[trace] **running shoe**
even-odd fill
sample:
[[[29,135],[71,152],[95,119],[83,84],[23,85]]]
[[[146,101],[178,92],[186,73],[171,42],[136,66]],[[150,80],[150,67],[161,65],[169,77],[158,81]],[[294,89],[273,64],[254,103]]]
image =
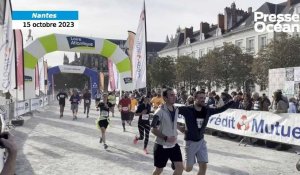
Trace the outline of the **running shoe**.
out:
[[[135,136],[133,143],[136,144],[138,143],[138,138],[139,137]]]
[[[108,145],[106,144],[104,144],[104,149],[107,149],[108,147]]]
[[[144,152],[145,154],[149,154],[146,148],[145,147]]]
[[[100,139],[99,143],[102,143],[103,140],[101,136]]]

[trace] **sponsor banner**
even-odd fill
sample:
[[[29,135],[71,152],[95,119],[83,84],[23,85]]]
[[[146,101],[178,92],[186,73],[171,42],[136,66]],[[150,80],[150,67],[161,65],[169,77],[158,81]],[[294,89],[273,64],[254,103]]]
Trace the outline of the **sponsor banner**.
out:
[[[25,109],[25,113],[30,112],[30,100],[26,100],[24,101]]]
[[[48,96],[44,96],[44,101],[43,99],[44,105],[44,106],[48,105]]]
[[[70,73],[79,74],[83,74],[85,70],[85,67],[81,66],[76,66],[62,65],[63,66],[59,66],[60,72],[63,73]]]
[[[145,13],[145,5],[144,3],[143,9],[140,15],[140,18],[138,27],[137,32],[135,36],[133,49],[132,52],[132,59],[131,57],[132,65],[132,69],[134,85],[134,89],[145,88],[146,86],[146,29],[145,22],[146,18]],[[127,84],[127,80],[126,82],[124,78],[125,84]]]
[[[15,30],[16,51],[17,61],[17,92],[18,90],[17,96],[17,100],[20,100],[18,101],[24,100],[24,88],[23,90],[24,82],[24,71],[23,58],[24,60],[23,53],[23,38],[21,30]]]
[[[78,37],[74,36],[72,37],[66,37],[68,41],[69,47],[71,49],[75,48],[86,49],[95,49],[95,40],[93,39],[86,38],[82,37]]]
[[[287,113],[277,114],[269,112],[259,111],[254,111],[236,110],[230,109],[222,113],[214,115],[209,118],[207,127],[213,129],[221,131],[238,135],[272,141],[290,144],[295,145],[300,145],[300,119],[299,114],[289,114]],[[184,118],[181,114],[178,119],[178,122],[184,123]]]
[[[38,98],[33,98],[35,99],[31,99],[30,102],[31,105],[30,108],[31,111],[38,109],[40,106],[40,99]]]
[[[38,65],[39,81],[39,90],[43,93],[45,94],[45,74],[44,70],[45,71],[44,67],[44,63],[43,59],[41,59],[38,61]]]
[[[11,9],[10,2],[11,1],[7,0],[5,4],[6,5],[5,10],[5,15],[4,24],[0,26],[1,30],[0,31],[0,75],[0,90],[7,91],[15,88],[16,86],[16,68],[15,63],[16,65],[15,54],[15,49],[14,32],[12,28]]]
[[[116,90],[116,86],[115,75],[114,75],[115,73],[113,68],[113,64],[112,60],[109,59],[108,62],[108,67],[109,79],[109,83],[108,90],[111,91]]]
[[[25,106],[25,101],[21,101],[23,102],[16,102],[15,109],[15,114],[14,112],[15,116],[16,117],[22,115],[26,113]]]
[[[44,105],[44,97],[40,97],[39,100],[39,107],[43,107]]]

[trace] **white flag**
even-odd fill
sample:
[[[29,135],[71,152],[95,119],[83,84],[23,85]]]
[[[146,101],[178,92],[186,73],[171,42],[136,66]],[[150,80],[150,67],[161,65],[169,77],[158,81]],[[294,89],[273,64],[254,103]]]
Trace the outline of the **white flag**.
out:
[[[143,9],[141,13],[139,23],[134,42],[134,45],[132,55],[132,67],[133,75],[134,89],[145,88],[146,86],[146,27],[145,18],[146,20],[145,11],[145,3],[144,1]]]
[[[6,0],[6,3],[4,24],[0,24],[0,78],[0,90],[2,90],[5,92],[12,89],[16,88],[16,75],[15,54],[15,48],[14,33],[12,27],[12,23],[11,10],[10,1]],[[0,13],[4,14],[2,13],[0,9]]]
[[[46,93],[45,90],[45,72],[44,63],[44,59],[42,58],[38,61],[38,65],[39,71],[38,70],[39,74],[39,85],[40,89],[38,89],[44,93],[44,94]]]

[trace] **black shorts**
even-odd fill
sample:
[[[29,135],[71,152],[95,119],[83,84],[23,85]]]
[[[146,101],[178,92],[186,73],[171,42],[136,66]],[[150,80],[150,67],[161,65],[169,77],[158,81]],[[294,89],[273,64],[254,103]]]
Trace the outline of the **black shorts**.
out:
[[[98,123],[98,124],[100,128],[104,127],[106,129],[109,123],[106,119],[104,120],[100,120]]]
[[[121,120],[130,120],[130,112],[126,112],[125,114],[125,112],[121,112]]]
[[[163,146],[156,143],[154,145],[154,150],[153,148],[154,154],[154,166],[158,168],[164,168],[166,165],[169,159],[173,162],[182,162],[182,156],[181,152],[180,147],[177,143],[174,148],[163,148]]]
[[[59,105],[65,107],[65,103],[61,102],[60,101]]]

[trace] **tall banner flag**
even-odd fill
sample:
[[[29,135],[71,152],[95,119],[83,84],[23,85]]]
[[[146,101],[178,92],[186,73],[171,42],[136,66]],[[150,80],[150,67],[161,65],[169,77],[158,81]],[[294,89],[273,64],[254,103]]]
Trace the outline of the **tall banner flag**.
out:
[[[45,74],[44,63],[44,59],[42,58],[38,61],[38,65],[39,81],[39,88],[41,92],[45,94]]]
[[[44,61],[44,75],[45,83],[44,81],[45,90],[45,94],[48,94],[48,65],[46,61]]]
[[[134,42],[136,34],[134,32],[130,31],[128,31],[128,37],[126,43],[127,49],[127,53],[130,59],[132,59],[132,55],[134,44]]]
[[[1,24],[0,22],[0,76],[0,90],[7,92],[8,90],[15,89],[16,87],[16,70],[15,51],[15,47],[14,32],[12,28],[11,6],[10,1],[8,0],[1,1],[0,5],[5,5],[4,11],[5,8],[5,15],[4,22]],[[1,14],[3,14],[2,11]]]
[[[39,71],[38,64],[35,68],[35,94],[38,95],[39,95],[40,88],[39,84],[40,86],[39,82],[40,84],[39,79]]]
[[[134,42],[134,45],[132,55],[132,63],[133,77],[133,81],[134,89],[145,88],[146,86],[146,18],[145,7],[145,3],[144,1],[143,8],[143,9],[140,15],[140,18],[138,27]]]
[[[25,99],[26,99],[34,98],[36,94],[35,88],[36,90],[35,83],[36,83],[35,78],[35,69],[30,69],[25,66],[24,69],[24,87]],[[31,34],[31,30],[29,28],[29,33],[27,38],[26,40],[25,47],[32,43],[33,42],[33,38]],[[26,51],[24,54],[25,57],[26,53]],[[23,64],[26,65],[26,63]]]
[[[108,67],[109,79],[109,83],[108,90],[111,91],[115,90],[116,88],[115,78],[114,73],[115,73],[113,69],[113,63],[111,59],[108,59]]]
[[[21,30],[15,30],[15,38],[17,62],[17,100],[21,101],[24,100],[24,63],[23,46],[23,38]]]
[[[104,89],[104,73],[102,72],[99,73],[100,85],[100,90],[104,91],[105,87]]]

